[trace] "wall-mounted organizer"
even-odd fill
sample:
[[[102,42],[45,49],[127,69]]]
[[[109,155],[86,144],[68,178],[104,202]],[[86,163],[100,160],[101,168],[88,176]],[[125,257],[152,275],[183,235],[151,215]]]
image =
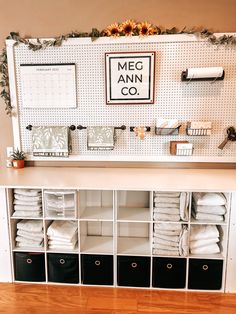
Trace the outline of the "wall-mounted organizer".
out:
[[[225,72],[223,68],[221,67],[207,67],[205,68],[189,68],[182,72],[181,76],[181,80],[184,81],[190,82],[193,81],[211,81],[212,83],[216,81],[217,80],[223,80],[225,76]]]
[[[231,193],[210,192],[206,193],[177,191],[173,192],[166,191],[102,190],[64,190],[8,189],[8,213],[9,219],[13,280],[17,282],[31,282],[92,285],[101,285],[131,287],[141,287],[157,289],[207,290],[224,291],[225,285],[226,264],[229,222],[231,203]],[[15,201],[20,197],[22,203],[39,202],[43,195],[42,210],[42,216],[36,217],[32,214],[26,217],[21,213],[15,218]],[[74,217],[48,215],[48,200],[63,205],[73,202]]]
[[[137,37],[112,39],[113,38],[100,38],[93,42],[88,38],[70,38],[59,47],[52,47],[39,51],[31,51],[23,44],[15,45],[14,40],[7,40],[7,49],[10,83],[11,98],[14,109],[13,122],[14,146],[20,148],[28,153],[28,158],[32,160],[61,160],[142,161],[227,162],[236,162],[236,146],[233,142],[229,141],[222,152],[217,146],[224,140],[224,130],[229,126],[233,126],[235,122],[236,109],[234,105],[236,79],[235,50],[219,46],[218,49],[204,40],[200,40],[193,35],[163,35],[161,36],[150,36],[144,40]],[[134,52],[155,52],[155,65],[154,104],[135,104],[107,105],[105,94],[105,53]],[[21,64],[53,64],[75,64],[76,88],[76,106],[72,108],[68,105],[60,109],[46,106],[42,108],[24,107],[24,87],[22,83],[22,78]],[[93,126],[114,126],[127,125],[127,130],[118,133],[116,144],[113,150],[105,151],[88,151],[86,131],[82,132],[77,131],[71,132],[72,151],[68,157],[45,157],[32,155],[32,133],[25,129],[28,124],[35,126],[68,126],[72,125]],[[177,132],[179,140],[186,140],[187,134],[178,133],[178,127],[173,134],[164,135],[162,130],[155,129],[157,117],[164,117],[168,119],[177,119],[182,126],[185,121],[211,121],[214,126],[214,132],[208,137],[193,137],[194,156],[173,156],[169,154],[169,141],[176,139]],[[191,80],[191,84],[185,84],[180,79],[180,74],[185,68],[190,69],[208,68],[223,68],[224,80],[220,80],[223,76],[209,79],[215,83]],[[145,137],[145,141],[138,141],[129,130],[129,126],[151,126],[151,132]],[[174,63],[171,57],[175,54]],[[163,136],[154,136],[161,133]]]
[[[170,141],[170,153],[171,155],[182,156],[191,156],[193,153],[193,144],[188,142],[189,141]]]
[[[204,136],[211,135],[212,129],[212,123],[210,122],[187,122],[186,133],[187,135],[192,136]]]

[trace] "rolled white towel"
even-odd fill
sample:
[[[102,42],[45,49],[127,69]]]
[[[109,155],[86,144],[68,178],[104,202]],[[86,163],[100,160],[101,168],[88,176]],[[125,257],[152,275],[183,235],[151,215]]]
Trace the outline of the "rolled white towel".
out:
[[[202,247],[194,248],[190,249],[191,254],[215,254],[220,253],[220,249],[218,245],[219,244],[213,243]]]
[[[179,221],[180,219],[180,215],[162,214],[164,213],[154,213],[153,219],[156,221]]]
[[[226,205],[226,199],[224,195],[222,193],[210,192],[205,193],[201,192],[196,192],[194,193],[193,194],[193,198],[196,204],[199,205],[204,205],[211,206],[218,205],[216,206],[222,205]]]
[[[43,229],[43,221],[41,220],[30,220],[24,219],[17,223],[17,229],[26,231],[27,232],[41,232]]]
[[[206,239],[218,238],[219,236],[219,231],[216,225],[192,225],[190,231],[190,241],[193,241],[197,240]]]

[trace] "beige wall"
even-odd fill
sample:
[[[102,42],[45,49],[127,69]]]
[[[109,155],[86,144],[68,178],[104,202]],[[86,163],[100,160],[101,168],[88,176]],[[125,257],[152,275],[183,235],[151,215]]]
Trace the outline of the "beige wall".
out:
[[[166,28],[175,26],[179,28],[196,26],[208,28],[217,32],[236,32],[236,21],[235,17],[236,9],[236,0],[199,0],[195,1],[187,0],[121,0],[115,1],[109,0],[93,0],[89,1],[67,0],[0,0],[0,47],[3,47],[5,37],[12,31],[20,32],[21,36],[28,37],[52,37],[70,32],[73,30],[84,31],[88,31],[95,27],[101,30],[110,24],[116,21],[123,21],[127,19],[132,18],[138,21],[148,21]],[[5,153],[6,147],[12,145],[11,121],[5,114],[3,101],[0,98],[0,166],[5,166]]]

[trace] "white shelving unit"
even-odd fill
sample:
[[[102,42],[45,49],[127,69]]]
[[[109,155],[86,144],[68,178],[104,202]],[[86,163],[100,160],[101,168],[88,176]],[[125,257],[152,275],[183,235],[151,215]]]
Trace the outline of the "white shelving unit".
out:
[[[15,242],[17,223],[26,217],[12,217],[14,210],[13,204],[14,196],[14,189],[9,188],[7,194],[11,252],[13,281],[23,281],[51,283],[51,278],[51,259],[58,258],[59,263],[76,262],[76,267],[80,281],[75,284],[86,284],[87,272],[91,272],[95,278],[100,278],[99,271],[110,269],[109,285],[120,286],[148,287],[158,289],[166,288],[188,290],[189,284],[191,270],[196,265],[203,263],[204,268],[217,267],[221,270],[219,275],[221,284],[216,283],[216,289],[212,288],[207,290],[224,291],[229,228],[229,222],[231,203],[231,193],[224,193],[227,200],[227,212],[223,222],[203,221],[194,220],[191,216],[191,200],[189,204],[187,221],[172,222],[161,221],[166,224],[178,224],[186,226],[191,234],[192,225],[211,225],[215,224],[220,232],[220,246],[221,252],[217,254],[197,255],[190,253],[186,256],[180,256],[156,255],[152,253],[153,228],[156,221],[153,220],[153,207],[154,191],[136,191],[98,190],[42,190],[43,198],[43,209],[42,216],[36,219],[43,221],[44,243],[42,248],[27,247],[23,248],[16,247]],[[66,221],[70,219],[78,224],[78,243],[74,249],[50,249],[48,243],[47,230],[54,220]],[[74,218],[49,215],[47,204],[45,200],[45,195],[62,195],[70,195],[70,201],[74,200],[74,207],[71,214]],[[22,257],[27,256],[29,261],[37,256],[41,256],[44,264],[40,266],[43,272],[42,280],[29,280],[28,276],[25,280],[19,280],[16,274],[20,267],[16,265]],[[168,267],[180,268],[183,273],[180,286],[172,287],[172,283],[168,288],[168,272],[167,276],[167,286],[158,283],[159,274],[159,269],[165,265],[164,274]],[[141,282],[132,284],[132,280],[137,277],[139,270],[142,274]],[[125,272],[129,279],[129,270],[131,283],[121,278]],[[149,279],[142,277],[144,273],[149,274]],[[204,283],[202,288],[197,289],[189,288],[193,290],[205,290]],[[68,283],[62,277],[60,284]],[[172,278],[176,285],[175,271]],[[95,280],[93,284],[105,284]]]

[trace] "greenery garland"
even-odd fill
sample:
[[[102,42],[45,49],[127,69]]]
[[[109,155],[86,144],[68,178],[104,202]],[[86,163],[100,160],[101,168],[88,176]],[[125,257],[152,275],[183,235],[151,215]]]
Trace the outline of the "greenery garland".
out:
[[[230,35],[223,35],[217,38],[213,33],[206,29],[201,30],[193,29],[187,30],[186,28],[179,30],[175,27],[168,29],[162,29],[155,25],[145,22],[136,23],[134,20],[129,20],[122,23],[113,23],[101,32],[94,27],[90,33],[84,32],[78,32],[76,31],[47,40],[37,39],[35,40],[22,38],[17,32],[11,32],[7,39],[13,39],[17,44],[24,43],[31,51],[36,51],[50,47],[58,47],[69,38],[76,38],[89,37],[93,41],[100,37],[108,37],[131,36],[143,36],[158,35],[181,34],[193,34],[199,38],[205,39],[213,45],[225,45],[236,46],[236,36]],[[12,107],[10,99],[9,81],[8,70],[6,48],[4,47],[0,56],[0,70],[1,76],[0,83],[1,91],[0,95],[4,100],[5,104],[5,108],[7,115],[11,116],[13,107]]]

